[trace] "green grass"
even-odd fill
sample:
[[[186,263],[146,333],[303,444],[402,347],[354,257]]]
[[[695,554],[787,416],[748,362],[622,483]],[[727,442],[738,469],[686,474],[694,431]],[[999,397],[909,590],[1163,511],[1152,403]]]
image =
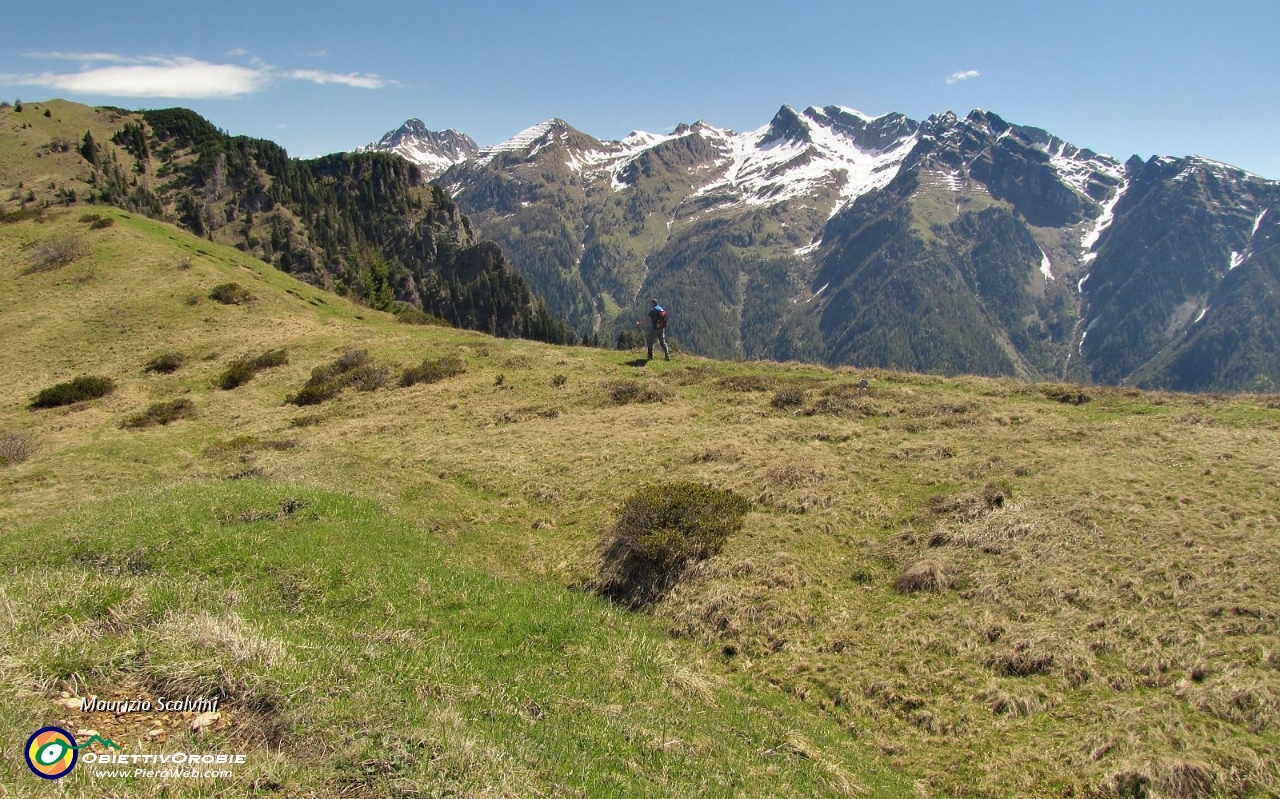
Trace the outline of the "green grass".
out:
[[[772,691],[698,670],[696,653],[668,640],[658,623],[546,580],[507,581],[466,568],[428,531],[391,516],[372,503],[333,493],[258,481],[194,483],[135,492],[42,521],[0,541],[0,568],[13,575],[0,595],[9,610],[3,633],[15,656],[5,661],[6,681],[39,689],[72,686],[104,698],[125,685],[170,695],[218,696],[229,721],[182,745],[214,750],[269,742],[273,753],[251,746],[251,764],[222,790],[269,777],[287,794],[397,796],[425,793],[622,796],[839,795],[857,785],[881,795],[910,794],[904,782],[880,773],[836,725],[814,718]],[[72,793],[103,789],[84,765],[63,782]],[[4,783],[23,785],[22,761],[4,760]],[[4,721],[18,730],[41,722],[8,709]],[[145,792],[146,780],[124,784]]]
[[[699,359],[637,363],[634,353],[546,346],[445,328],[408,325],[307,286],[239,253],[112,209],[93,209],[117,224],[89,235],[91,254],[59,269],[23,274],[23,253],[50,237],[86,228],[78,208],[0,227],[0,430],[39,445],[0,469],[2,632],[0,723],[12,740],[57,719],[57,691],[104,685],[224,689],[238,704],[225,723],[243,722],[260,792],[377,796],[454,786],[464,795],[621,794],[798,795],[863,785],[879,796],[918,782],[932,796],[1108,795],[1144,783],[1154,796],[1273,795],[1277,789],[1280,575],[1273,565],[1280,519],[1280,404],[1274,395],[1211,397],[1083,387],[1088,403],[1058,402],[1059,388],[1015,381]],[[669,593],[642,613],[625,612],[588,595],[602,568],[600,545],[627,496],[655,481],[695,481],[751,499],[752,509],[719,554],[689,566]],[[466,369],[440,382],[339,393],[318,407],[286,404],[315,371],[359,350],[391,375],[433,359],[455,359]],[[82,373],[111,378],[118,390],[92,402],[32,412],[26,406],[39,390]],[[290,359],[232,392],[214,388],[226,363],[286,347]],[[200,410],[195,418],[136,432],[120,426],[140,409],[185,398]],[[256,302],[230,307],[207,300],[211,288],[230,281],[251,287]],[[171,351],[186,358],[173,374],[143,373],[147,359]],[[10,758],[5,789],[36,791]],[[783,389],[800,393],[801,405],[776,408],[770,400]],[[203,792],[253,790],[241,780]]]

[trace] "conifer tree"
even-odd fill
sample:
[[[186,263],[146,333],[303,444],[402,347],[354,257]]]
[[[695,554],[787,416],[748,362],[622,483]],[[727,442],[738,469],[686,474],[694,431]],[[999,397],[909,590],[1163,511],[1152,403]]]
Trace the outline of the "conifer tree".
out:
[[[92,165],[98,166],[98,148],[90,131],[86,131],[80,152],[83,157]]]
[[[394,293],[390,283],[389,266],[385,258],[371,247],[367,247],[362,251],[360,259],[362,263],[361,273],[366,289],[366,303],[375,310],[387,311],[391,309],[394,299]]]

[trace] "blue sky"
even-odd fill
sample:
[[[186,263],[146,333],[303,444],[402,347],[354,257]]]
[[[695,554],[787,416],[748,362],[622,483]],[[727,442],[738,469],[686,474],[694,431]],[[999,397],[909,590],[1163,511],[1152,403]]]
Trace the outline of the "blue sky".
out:
[[[229,0],[205,4],[119,0],[105,4],[70,3],[54,10],[33,2],[6,2],[0,10],[0,99],[37,101],[54,97],[133,108],[188,106],[229,132],[274,139],[300,158],[353,149],[418,116],[432,129],[457,128],[484,144],[496,143],[539,121],[558,116],[597,138],[616,139],[636,129],[660,133],[696,119],[736,131],[759,128],[782,106],[845,105],[874,115],[897,110],[913,118],[983,107],[1012,122],[1041,127],[1080,146],[1119,157],[1196,154],[1231,163],[1269,178],[1280,178],[1280,4],[1273,0],[1058,2],[977,0],[860,2],[651,0],[641,3],[387,1],[366,5]]]

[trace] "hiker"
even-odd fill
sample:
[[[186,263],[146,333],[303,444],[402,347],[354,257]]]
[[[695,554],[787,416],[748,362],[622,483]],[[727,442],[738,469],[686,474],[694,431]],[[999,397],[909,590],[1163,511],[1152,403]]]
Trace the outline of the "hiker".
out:
[[[669,349],[665,337],[665,331],[667,324],[667,312],[659,303],[655,297],[651,301],[652,307],[647,315],[651,325],[646,336],[646,342],[649,360],[652,360],[655,341],[660,343],[666,360],[670,360]],[[636,323],[637,327],[641,327],[645,321],[641,320]]]

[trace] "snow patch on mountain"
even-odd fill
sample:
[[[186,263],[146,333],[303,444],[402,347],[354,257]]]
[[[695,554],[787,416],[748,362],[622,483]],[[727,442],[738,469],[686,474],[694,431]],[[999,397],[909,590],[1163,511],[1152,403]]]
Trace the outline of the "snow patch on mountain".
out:
[[[917,195],[924,193],[928,189],[942,189],[954,192],[959,192],[965,187],[965,180],[959,171],[938,169],[932,170],[921,169],[919,183],[921,189],[917,191]]]
[[[1040,270],[1046,279],[1046,280],[1051,281],[1055,279],[1052,269],[1052,265],[1048,254],[1041,247],[1042,261],[1041,259]]]
[[[795,249],[794,254],[798,257],[803,258],[816,251],[821,247],[821,240],[812,242],[812,243]]]
[[[476,159],[480,164],[486,164],[492,161],[498,154],[506,152],[523,152],[527,150],[537,141],[551,131],[556,124],[555,119],[542,122],[525,129],[506,141],[482,149]]]
[[[1087,190],[1096,173],[1100,173],[1120,182],[1124,176],[1123,164],[1108,156],[1091,154],[1055,139],[1052,145],[1044,150],[1050,157],[1051,165],[1063,181],[1081,194],[1087,194]]]
[[[795,115],[804,134],[785,137],[771,136],[772,123],[750,132],[740,134],[712,128],[707,129],[725,154],[721,164],[723,171],[720,177],[695,191],[694,197],[723,193],[730,202],[754,206],[770,205],[816,195],[825,190],[838,189],[836,201],[830,211],[832,216],[859,196],[888,185],[897,174],[904,160],[919,139],[913,136],[902,139],[883,151],[864,150],[831,124],[830,116],[818,109],[810,109],[803,117]],[[875,120],[851,109],[840,109],[865,120]]]
[[[1102,235],[1110,226],[1114,220],[1114,213],[1116,206],[1129,187],[1128,181],[1122,181],[1115,191],[1111,198],[1102,204],[1102,212],[1091,229],[1084,234],[1081,240],[1081,249],[1085,254],[1082,258],[1082,262],[1086,264],[1091,263],[1097,256],[1093,249]]]

